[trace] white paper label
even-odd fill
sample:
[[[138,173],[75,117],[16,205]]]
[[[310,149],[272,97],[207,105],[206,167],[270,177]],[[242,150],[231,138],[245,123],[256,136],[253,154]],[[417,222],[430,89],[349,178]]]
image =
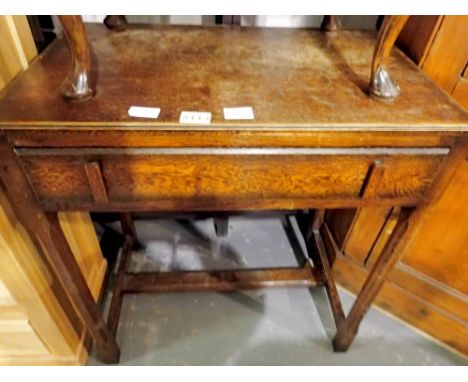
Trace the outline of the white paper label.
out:
[[[224,108],[224,119],[229,120],[253,120],[254,118],[254,113],[252,107],[247,106],[249,107],[240,107]]]
[[[180,123],[195,124],[210,124],[211,122],[211,113],[209,112],[198,112],[185,111],[181,112],[179,121]]]
[[[157,119],[160,113],[160,108],[150,107],[131,106],[128,111],[128,114],[133,117],[150,118]]]

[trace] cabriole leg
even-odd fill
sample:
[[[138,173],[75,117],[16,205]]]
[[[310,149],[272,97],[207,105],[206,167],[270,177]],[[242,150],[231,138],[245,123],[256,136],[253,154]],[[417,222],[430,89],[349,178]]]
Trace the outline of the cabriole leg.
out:
[[[72,66],[69,73],[59,89],[60,93],[66,100],[83,101],[92,98],[95,94],[95,85],[91,77],[91,53],[84,26],[81,16],[59,16],[69,48],[71,52],[72,60]]]
[[[123,15],[109,15],[105,17],[104,22],[105,26],[109,29],[115,31],[123,31],[126,29],[127,25],[127,20],[125,16]]]
[[[371,71],[371,76],[369,92],[372,97],[385,100],[391,100],[398,96],[399,92],[399,86],[394,82],[386,68],[391,51],[398,36],[406,22],[409,16],[387,16],[379,32],[377,43],[374,52]]]
[[[340,31],[341,27],[338,17],[334,15],[325,15],[322,21],[321,26],[321,31],[332,32]]]

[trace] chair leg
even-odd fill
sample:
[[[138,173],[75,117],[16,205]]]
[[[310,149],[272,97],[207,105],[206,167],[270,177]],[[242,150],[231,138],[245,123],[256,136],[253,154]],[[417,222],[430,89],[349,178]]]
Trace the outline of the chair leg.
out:
[[[84,26],[81,16],[75,16],[63,15],[59,16],[69,48],[71,52],[72,60],[72,66],[69,73],[59,89],[60,93],[66,100],[79,101],[83,101],[92,98],[95,94],[95,85],[91,77],[91,53]]]
[[[127,27],[127,20],[125,16],[121,15],[109,15],[105,17],[104,22],[105,26],[109,29],[115,31],[124,31]]]
[[[326,15],[325,17],[324,15],[321,25],[321,30],[327,32],[335,32],[340,30],[341,28],[341,24],[337,16],[333,15]]]
[[[375,98],[385,100],[391,100],[398,96],[399,92],[399,88],[391,77],[386,68],[391,51],[398,36],[409,17],[410,16],[387,16],[380,30],[376,46],[374,52],[371,71],[371,76],[369,94]]]

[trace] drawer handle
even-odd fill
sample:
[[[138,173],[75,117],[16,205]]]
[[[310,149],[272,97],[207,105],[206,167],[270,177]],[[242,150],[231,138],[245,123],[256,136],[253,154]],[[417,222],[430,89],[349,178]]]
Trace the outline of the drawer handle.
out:
[[[107,203],[108,201],[107,193],[101,171],[99,163],[95,161],[91,162],[85,163],[85,170],[95,202],[100,203]]]
[[[378,189],[384,173],[385,169],[383,162],[376,160],[369,168],[363,185],[360,192],[360,197],[364,199],[371,198],[375,197],[377,195]]]

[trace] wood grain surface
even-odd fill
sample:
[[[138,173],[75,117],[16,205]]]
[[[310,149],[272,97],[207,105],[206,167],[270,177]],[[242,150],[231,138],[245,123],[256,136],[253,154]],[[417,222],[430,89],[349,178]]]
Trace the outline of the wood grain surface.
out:
[[[283,200],[285,210],[295,200],[342,198],[358,198],[365,183],[369,170],[377,160],[385,164],[386,171],[381,176],[378,187],[369,199],[394,198],[396,203],[398,198],[410,197],[415,200],[424,198],[445,155],[360,155],[358,150],[345,150],[358,155],[285,155],[271,154],[257,155],[253,154],[211,155],[189,154],[173,155],[134,155],[116,150],[116,154],[98,154],[105,151],[79,151],[65,150],[65,155],[60,155],[64,150],[20,150],[22,162],[39,200],[46,202],[69,202],[79,207],[82,203],[111,204],[115,202],[124,203],[171,200],[175,203],[184,202],[211,201],[213,207],[229,200],[237,199],[245,204],[253,200]],[[101,165],[97,179],[89,176],[90,157],[95,167]]]
[[[155,26],[145,28],[132,26],[120,33],[109,32],[105,26],[87,25],[88,37],[97,61],[98,85],[96,97],[88,102],[72,105],[61,99],[57,89],[68,70],[69,54],[64,38],[55,42],[28,70],[9,86],[0,99],[0,125],[7,126],[23,124],[40,126],[96,124],[158,127],[172,125],[177,126],[181,110],[213,112],[211,128],[227,125],[250,126],[272,126],[285,125],[299,128],[315,126],[358,126],[362,128],[385,126],[447,128],[466,128],[467,115],[459,106],[440,90],[401,53],[395,49],[390,57],[388,69],[403,91],[398,99],[390,103],[369,99],[367,92],[372,57],[376,36],[373,32],[343,31],[332,35],[309,29]],[[256,120],[227,123],[223,119],[223,107],[253,106]],[[127,114],[128,108],[133,105],[161,107],[159,120],[134,119]]]

